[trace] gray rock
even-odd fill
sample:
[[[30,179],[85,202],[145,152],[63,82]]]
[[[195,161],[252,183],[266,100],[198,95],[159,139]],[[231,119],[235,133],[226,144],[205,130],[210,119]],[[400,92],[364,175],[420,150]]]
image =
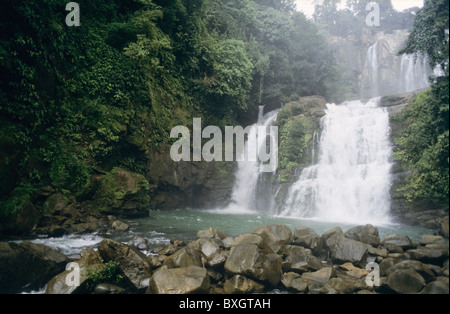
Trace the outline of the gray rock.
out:
[[[420,247],[416,249],[406,251],[410,254],[410,259],[418,260],[425,263],[428,263],[442,266],[443,262],[448,259],[449,255],[449,249],[448,245],[444,244],[429,244],[424,247]]]
[[[325,249],[325,250],[332,251],[334,248],[335,243],[336,243],[339,238],[344,236],[344,234],[341,228],[340,227],[336,227],[322,234],[321,239],[321,247]]]
[[[9,242],[0,242],[0,293],[17,293],[25,290],[36,290],[43,287],[52,277],[64,271],[66,266],[69,261],[65,255],[57,251],[42,244],[38,244],[30,242],[15,243]]]
[[[197,233],[197,238],[204,238],[208,239],[213,238],[225,239],[227,236],[227,234],[216,229],[211,227],[212,228],[201,230],[200,229]]]
[[[373,226],[374,225],[366,224],[368,225],[354,227],[345,232],[345,237],[367,244],[377,247],[379,245],[380,241],[378,228]]]
[[[119,263],[119,267],[122,272],[138,290],[147,287],[145,281],[151,276],[151,266],[146,256],[134,247],[109,239],[105,239],[98,245],[98,250],[105,261],[110,261],[112,260]]]
[[[441,281],[435,281],[428,283],[425,287],[421,292],[421,294],[444,294],[448,295],[449,293],[449,284]]]
[[[331,257],[334,262],[339,263],[351,262],[355,265],[361,265],[365,264],[368,252],[367,246],[361,242],[346,238],[342,236],[338,236],[336,240],[335,244],[331,252]]]
[[[121,233],[127,231],[129,229],[129,225],[119,220],[114,220],[111,225],[115,233]]]
[[[388,236],[381,241],[382,244],[393,244],[397,246],[402,248],[404,250],[414,247],[412,242],[408,236],[402,235],[392,235]],[[388,247],[387,249],[390,251]]]
[[[211,239],[203,238],[202,238],[196,241],[199,245],[199,248],[201,253],[204,257],[208,266],[212,267],[216,267],[223,264],[225,260],[226,259],[222,253],[218,244],[210,238]]]
[[[113,284],[107,283],[100,283],[102,284],[98,284],[94,289],[94,294],[124,294],[126,293],[126,289],[123,288]]]
[[[149,286],[146,293],[159,294],[193,294],[208,293],[210,285],[210,280],[206,269],[196,266],[192,266],[181,268],[175,268],[169,269],[163,266],[153,274],[150,280]]]
[[[263,248],[264,244],[264,240],[263,239],[260,235],[252,233],[244,233],[235,238],[231,244],[231,247],[246,244],[254,244],[261,248]]]
[[[328,282],[327,284],[339,293],[344,294],[349,294],[353,292],[354,291],[354,287],[345,280],[341,278],[331,278]]]
[[[165,259],[163,264],[170,268],[186,267],[193,266],[202,267],[203,265],[199,245],[197,242],[191,242],[187,246],[180,249]]]
[[[280,282],[282,273],[282,261],[281,257],[268,248],[264,249],[260,249],[256,244],[245,244],[232,247],[230,254],[225,263],[225,270],[233,274],[239,274],[261,281],[266,282],[275,287]]]
[[[334,271],[332,267],[325,267],[315,272],[310,272],[304,273],[300,276],[309,283],[307,284],[314,285],[320,287],[324,285],[331,279],[334,274]]]
[[[301,277],[302,276],[298,274],[293,272],[289,272],[284,274],[281,280],[282,284],[289,290],[292,290],[296,292],[303,292],[307,291],[308,285],[307,281]]]
[[[224,284],[224,292],[227,294],[240,294],[259,293],[264,291],[265,287],[264,285],[256,281],[246,277],[242,275],[235,275],[227,280]]]
[[[442,218],[439,227],[439,232],[440,234],[448,239],[449,237],[449,217],[447,214],[446,216]]]
[[[302,247],[294,245],[287,245],[282,248],[280,252],[285,256],[283,263],[283,271],[288,272],[296,272],[300,273],[308,271],[313,271],[321,269],[322,264],[318,258],[313,255],[310,249],[306,249]]]
[[[424,287],[426,283],[423,277],[419,273],[412,269],[402,269],[391,273],[387,278],[385,284],[392,290],[398,293],[403,294],[411,294],[420,292]]]
[[[127,242],[128,245],[133,246],[137,248],[141,251],[144,251],[149,250],[149,241],[146,239],[141,237],[135,236]]]
[[[77,260],[75,262],[79,272],[79,286],[73,285],[67,285],[66,281],[69,277],[69,280],[75,279],[76,273],[71,273],[75,271],[75,269],[71,267],[75,265],[67,265],[66,268],[67,270],[59,274],[54,277],[48,282],[45,294],[68,294],[87,293],[86,287],[85,283],[89,280],[88,274],[88,270],[99,270],[103,268],[104,264],[102,263],[102,259],[99,253],[90,247],[89,249],[85,249],[80,252],[80,258]]]
[[[320,237],[315,231],[310,228],[304,227],[298,227],[294,229],[293,244],[305,247],[311,249],[312,251],[316,251],[321,248],[320,247]]]
[[[425,280],[426,282],[430,282],[435,280],[436,278],[433,272],[426,265],[419,261],[411,260],[404,260],[400,262],[395,264],[387,269],[386,268],[385,274],[388,276],[392,273],[399,270],[412,269],[419,273]]]
[[[259,226],[253,229],[251,232],[260,235],[263,239],[265,244],[271,247],[276,251],[283,245],[291,243],[293,239],[293,235],[291,230],[286,225],[272,224],[274,225],[263,226]]]
[[[435,244],[445,244],[445,240],[442,236],[428,235],[423,235],[420,241],[421,246],[422,245]]]

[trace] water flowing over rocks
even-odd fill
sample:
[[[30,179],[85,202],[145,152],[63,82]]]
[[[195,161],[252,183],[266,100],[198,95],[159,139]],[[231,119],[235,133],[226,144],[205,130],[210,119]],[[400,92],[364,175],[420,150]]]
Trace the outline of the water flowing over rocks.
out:
[[[75,260],[80,266],[80,288],[67,288],[66,279],[69,272],[65,268],[68,258],[61,254],[44,246],[27,243],[0,243],[0,279],[2,291],[19,292],[27,287],[40,288],[47,284],[47,293],[91,293],[104,294],[127,293],[174,294],[220,293],[237,294],[270,292],[274,289],[291,293],[326,294],[409,293],[449,293],[449,245],[443,237],[434,235],[424,235],[418,243],[406,236],[394,235],[380,239],[377,227],[370,225],[358,226],[343,232],[340,227],[333,228],[319,236],[312,229],[301,227],[295,228],[293,232],[283,224],[255,227],[251,232],[232,237],[214,228],[197,231],[197,240],[187,243],[175,240],[163,247],[151,248],[145,239],[134,236],[126,244],[105,238],[98,246],[98,250],[90,249],[83,250],[79,259]],[[92,269],[104,269],[110,261],[116,263],[122,281],[118,283],[106,278],[101,282],[92,282]],[[378,281],[366,280],[377,271]],[[28,274],[25,281],[23,273],[17,273],[17,267]]]

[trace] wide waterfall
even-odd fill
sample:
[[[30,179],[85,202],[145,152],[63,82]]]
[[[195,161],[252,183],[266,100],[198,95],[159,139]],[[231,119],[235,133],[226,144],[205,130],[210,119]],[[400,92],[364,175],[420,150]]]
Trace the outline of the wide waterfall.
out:
[[[252,161],[245,157],[241,156],[236,174],[236,178],[232,193],[230,205],[224,210],[231,213],[236,213],[251,212],[256,210],[261,211],[270,211],[274,202],[271,190],[270,179],[270,175],[260,171],[261,161]],[[258,122],[250,127],[247,138],[249,139],[256,138],[256,134],[261,127],[266,129],[276,121],[278,110],[271,111],[264,115],[264,106],[259,106]],[[255,141],[246,141],[245,150],[242,154],[245,155],[249,153],[258,150],[266,149],[267,141],[266,136],[261,136]],[[272,158],[276,158],[278,152],[275,150],[270,152]],[[272,171],[277,171],[275,166]]]
[[[279,210],[280,216],[286,216],[304,218],[315,218],[326,221],[350,223],[385,223],[389,221],[391,175],[390,176],[392,147],[390,141],[390,130],[388,114],[385,109],[379,107],[380,98],[375,98],[365,103],[358,101],[349,101],[340,105],[328,104],[325,116],[322,121],[322,133],[320,137],[318,150],[317,163],[303,169],[297,181],[291,186],[287,198]]]

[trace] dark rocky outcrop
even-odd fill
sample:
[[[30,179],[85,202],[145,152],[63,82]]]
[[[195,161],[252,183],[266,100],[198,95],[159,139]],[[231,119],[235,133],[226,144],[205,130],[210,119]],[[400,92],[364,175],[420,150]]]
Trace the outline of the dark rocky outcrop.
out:
[[[192,207],[199,208],[211,208],[225,205],[229,202],[234,181],[234,172],[236,164],[231,162],[208,162],[204,161],[198,162],[176,162],[171,159],[170,154],[170,146],[166,145],[162,145],[157,151],[148,152],[150,162],[149,167],[146,177],[150,184],[150,191],[149,189],[150,200],[149,205],[150,209],[167,209]]]
[[[65,255],[44,245],[30,242],[12,243],[14,242],[0,242],[0,293],[17,293],[26,290],[37,290],[43,287],[51,278],[65,269],[68,259]]]

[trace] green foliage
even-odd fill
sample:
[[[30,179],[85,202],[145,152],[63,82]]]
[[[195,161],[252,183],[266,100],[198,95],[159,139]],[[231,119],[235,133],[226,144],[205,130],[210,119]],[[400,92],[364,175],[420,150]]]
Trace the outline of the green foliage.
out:
[[[111,172],[107,173],[101,180],[96,194],[95,200],[93,204],[93,208],[100,211],[109,211],[120,208],[127,195],[133,195],[133,197],[137,202],[136,206],[141,209],[145,209],[148,205],[150,198],[147,193],[150,187],[148,181],[141,175],[125,171],[119,168],[114,168]]]
[[[87,289],[92,290],[100,283],[110,283],[119,285],[123,283],[125,278],[121,272],[119,263],[114,261],[109,261],[103,264],[102,268],[88,268],[87,271],[88,282],[87,283]]]
[[[447,78],[449,75],[448,63],[449,53],[449,39],[448,35],[449,23],[449,0],[426,0],[422,9],[417,13],[411,33],[407,41],[405,46],[398,54],[402,54],[406,53],[410,54],[423,55],[427,54],[430,59],[430,65],[433,68],[439,65]]]
[[[27,183],[22,183],[13,190],[10,195],[8,199],[4,200],[0,200],[0,217],[7,217],[13,215],[23,208],[25,201],[30,199],[33,194],[36,190],[36,188],[34,185]]]
[[[289,182],[290,178],[294,169],[302,165],[306,165],[309,160],[306,156],[311,142],[313,130],[313,124],[303,115],[301,115],[288,119],[285,123],[281,125],[280,130],[279,162],[280,176],[279,183]]]
[[[399,147],[395,154],[396,159],[407,166],[409,169],[413,169],[412,173],[408,178],[406,184],[400,188],[399,192],[404,194],[408,201],[413,202],[427,202],[432,201],[437,202],[448,199],[449,187],[449,131],[439,114],[439,106],[433,93],[433,89],[420,94],[397,118],[401,124],[407,126],[401,137],[394,140]]]
[[[449,79],[448,64],[449,52],[448,48],[449,0],[429,0],[424,2],[424,7],[417,13],[411,33],[404,48],[399,52],[420,55],[427,54],[430,58],[430,64],[432,68],[439,66],[444,74],[434,79],[431,89],[420,94],[404,112],[398,118],[406,127],[404,134],[395,141],[399,148],[395,157],[413,171],[406,183],[400,190],[410,202],[433,202],[448,201],[449,193]]]
[[[315,12],[313,17],[315,22],[325,29],[330,35],[345,37],[349,35],[361,35],[364,29],[374,32],[383,31],[388,33],[400,29],[409,29],[413,24],[416,8],[409,9],[402,12],[398,12],[393,8],[391,0],[380,0],[375,2],[379,5],[380,13],[380,26],[374,27],[368,27],[366,23],[366,18],[370,11],[365,9],[368,4],[375,1],[369,0],[353,0],[347,1],[345,8],[338,10],[338,1],[332,0],[324,0],[321,4],[317,4],[315,8]]]
[[[0,12],[0,117],[1,124],[0,182],[11,181],[2,185],[0,200],[3,205],[0,212],[14,212],[28,195],[21,184],[37,186],[50,185],[60,191],[82,199],[94,185],[94,169],[109,173],[118,165],[142,174],[148,172],[148,152],[170,142],[171,127],[192,121],[192,117],[202,117],[207,124],[226,125],[248,124],[255,118],[258,104],[268,104],[274,106],[302,95],[320,94],[333,98],[333,86],[338,79],[332,53],[315,26],[300,13],[294,12],[294,1],[216,0],[145,0],[79,1],[81,12],[81,27],[68,27],[65,23],[67,1],[59,0],[26,1],[18,0],[4,3]],[[111,187],[108,193],[100,196],[98,207],[104,209],[119,202],[122,192]]]

